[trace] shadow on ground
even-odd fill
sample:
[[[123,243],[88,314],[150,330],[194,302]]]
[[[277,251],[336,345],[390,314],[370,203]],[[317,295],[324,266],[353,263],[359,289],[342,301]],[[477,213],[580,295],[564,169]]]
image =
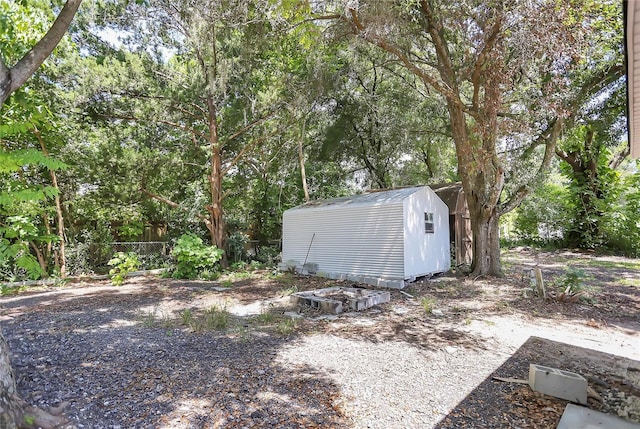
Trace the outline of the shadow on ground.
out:
[[[556,427],[568,402],[532,391],[527,384],[504,382],[493,379],[494,376],[527,380],[530,362],[577,373],[585,377],[591,386],[603,400],[600,401],[590,397],[588,401],[589,408],[615,415],[620,414],[631,420],[640,421],[640,407],[629,407],[630,403],[640,403],[640,386],[640,362],[563,343],[531,336],[509,359],[472,391],[444,418],[435,427],[436,429],[481,428],[500,428],[547,429]]]
[[[319,427],[332,428],[349,427],[349,422],[340,410],[340,391],[329,378],[308,367],[287,368],[277,360],[278,350],[295,340],[296,336],[238,330],[194,332],[161,320],[147,326],[139,310],[141,306],[154,307],[169,297],[186,305],[200,286],[167,291],[148,285],[138,290],[123,288],[96,289],[83,295],[61,290],[48,294],[17,296],[0,302],[5,319],[1,326],[10,348],[19,391],[29,403],[45,408],[63,402],[69,403],[65,414],[76,426],[96,428],[230,428],[253,427],[296,428]]]

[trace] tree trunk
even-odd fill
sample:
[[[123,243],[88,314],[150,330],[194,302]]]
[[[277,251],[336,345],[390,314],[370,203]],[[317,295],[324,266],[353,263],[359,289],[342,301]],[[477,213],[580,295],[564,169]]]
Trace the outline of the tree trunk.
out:
[[[447,100],[452,128],[453,139],[455,143],[458,161],[458,169],[461,179],[470,214],[471,227],[473,236],[472,275],[502,276],[500,257],[499,226],[500,213],[498,209],[499,197],[504,179],[504,175],[496,159],[493,150],[482,144],[481,137],[473,135],[468,129],[466,116],[460,106],[455,101]]]
[[[10,361],[8,345],[3,335],[0,332],[0,427],[4,429],[13,429],[17,428],[25,411],[26,404],[18,396],[13,372]]]
[[[59,265],[61,279],[66,277],[66,264],[65,241],[65,236],[64,221],[61,203],[60,194],[55,171],[50,169],[49,171],[53,187],[59,192],[54,196],[57,219],[57,230],[60,246],[57,260]],[[38,129],[34,127],[34,132],[40,144],[41,149],[45,156],[49,156],[49,153],[47,149],[43,138]]]
[[[216,108],[212,95],[207,95],[209,137],[211,150],[211,172],[209,177],[210,187],[211,203],[207,208],[210,217],[210,221],[207,225],[210,233],[212,244],[216,246],[220,249],[225,250],[226,245],[222,203],[223,202],[222,183],[223,170],[222,169],[222,149],[219,140]],[[227,268],[228,262],[226,252],[222,256],[221,265]]]
[[[5,64],[3,58],[0,56],[0,106],[2,106],[9,96],[24,84],[27,80],[44,61],[57,45],[67,30],[80,5],[82,0],[67,0],[55,21],[42,39],[21,59],[11,68]],[[9,350],[5,339],[0,331],[0,428],[7,429],[13,429],[19,427],[30,427],[55,428],[65,423],[64,419],[45,413],[40,410],[30,407],[18,396],[10,360]],[[25,413],[29,413],[31,425],[26,425]]]
[[[30,406],[23,400],[18,395],[15,381],[15,377],[11,366],[9,350],[7,343],[3,335],[0,332],[0,428],[5,429],[32,428],[55,429],[69,422],[64,418]]]
[[[305,202],[309,202],[310,200],[306,176],[305,166],[304,159],[303,144],[305,137],[306,121],[306,117],[303,121],[301,133],[298,145],[298,153],[300,168],[302,185],[304,193]]]
[[[473,238],[473,259],[471,267],[471,277],[479,276],[483,275],[498,276],[502,275],[500,259],[499,225],[499,216],[495,214],[495,210],[487,217],[480,213],[474,214],[470,209]]]

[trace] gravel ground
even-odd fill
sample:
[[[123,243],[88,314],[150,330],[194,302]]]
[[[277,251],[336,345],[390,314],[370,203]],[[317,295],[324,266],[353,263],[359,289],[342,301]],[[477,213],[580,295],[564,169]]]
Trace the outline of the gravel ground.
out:
[[[590,403],[591,407],[640,421],[640,322],[640,271],[623,272],[625,283],[608,289],[607,298],[590,305],[547,302],[523,298],[521,284],[514,280],[472,282],[468,279],[444,278],[410,287],[413,298],[394,291],[391,303],[358,313],[328,316],[304,310],[295,323],[283,314],[283,289],[301,290],[327,286],[325,279],[283,277],[276,281],[257,277],[234,281],[232,289],[216,288],[210,283],[137,278],[118,288],[103,282],[38,290],[0,298],[0,322],[11,349],[19,390],[28,402],[46,409],[66,402],[65,416],[78,428],[461,428],[554,428],[566,402],[542,396],[520,385],[494,382],[490,375],[526,378],[529,361],[589,375],[603,401]],[[226,308],[229,318],[223,330],[202,327],[217,314],[212,308]],[[428,298],[436,311],[425,312],[423,298]]]
[[[363,340],[346,339],[328,335],[316,335],[306,337],[294,345],[287,346],[279,357],[284,364],[294,366],[308,366],[320,368],[329,373],[340,386],[344,395],[349,398],[345,410],[354,420],[354,429],[430,428],[448,414],[475,386],[479,384],[506,359],[505,355],[489,351],[470,351],[450,347],[446,350],[436,351],[426,351],[405,343],[374,343]]]

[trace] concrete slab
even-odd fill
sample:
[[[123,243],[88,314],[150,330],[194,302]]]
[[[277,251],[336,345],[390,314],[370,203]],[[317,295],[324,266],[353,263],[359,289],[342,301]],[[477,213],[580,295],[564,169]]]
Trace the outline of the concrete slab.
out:
[[[640,429],[640,424],[627,421],[618,417],[606,414],[580,406],[572,404],[568,404],[556,429]]]

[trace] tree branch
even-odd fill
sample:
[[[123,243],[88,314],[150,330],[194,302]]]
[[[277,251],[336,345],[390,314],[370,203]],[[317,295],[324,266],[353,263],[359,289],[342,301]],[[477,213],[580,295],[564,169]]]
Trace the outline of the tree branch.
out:
[[[144,194],[173,208],[178,208],[188,213],[187,209],[172,201],[166,198],[156,194],[144,188],[140,188],[140,191]],[[200,214],[195,213],[195,217],[204,222],[207,227],[210,223],[210,220],[206,217]]]
[[[349,9],[352,19],[351,23],[355,34],[359,35],[369,42],[378,46],[389,53],[393,55],[403,63],[405,67],[417,76],[426,84],[432,87],[438,92],[448,99],[462,107],[465,112],[469,110],[461,101],[458,96],[454,91],[414,64],[407,55],[400,50],[397,46],[391,44],[381,37],[377,35],[373,35],[365,31],[365,28],[354,9]]]
[[[10,94],[19,89],[39,67],[55,48],[66,32],[82,1],[83,0],[67,0],[60,13],[52,25],[43,38],[39,40],[33,48],[10,69],[0,60],[0,105],[4,103]]]

